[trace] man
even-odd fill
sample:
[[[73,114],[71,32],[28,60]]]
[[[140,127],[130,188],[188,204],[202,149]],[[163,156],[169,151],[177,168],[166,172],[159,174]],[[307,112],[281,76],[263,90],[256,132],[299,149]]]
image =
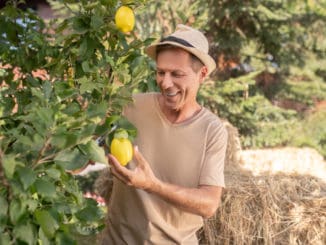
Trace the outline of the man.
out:
[[[102,244],[198,244],[196,232],[203,224],[203,218],[207,218],[213,215],[218,207],[224,185],[224,162],[227,140],[227,132],[218,117],[200,105],[196,99],[199,87],[207,75],[215,69],[215,62],[208,54],[208,42],[204,35],[199,31],[184,25],[178,25],[177,29],[173,34],[146,48],[146,53],[152,58],[156,60],[157,69],[156,78],[161,93],[138,94],[134,96],[134,103],[124,110],[124,114],[128,119],[138,130],[134,151],[134,160],[128,164],[128,168],[121,166],[113,156],[109,154],[109,160],[114,178],[113,189],[108,210],[108,218],[106,234]]]

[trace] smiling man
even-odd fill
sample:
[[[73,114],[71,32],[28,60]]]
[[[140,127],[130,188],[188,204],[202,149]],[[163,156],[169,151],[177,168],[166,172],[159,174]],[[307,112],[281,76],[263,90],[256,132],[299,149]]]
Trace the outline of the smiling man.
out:
[[[173,34],[146,48],[146,53],[155,60],[157,65],[156,80],[162,93],[152,93],[138,94],[134,96],[134,103],[124,109],[124,114],[139,132],[135,141],[134,158],[127,168],[121,166],[113,156],[109,154],[109,159],[112,173],[115,177],[108,212],[107,227],[102,244],[199,244],[195,233],[203,226],[203,218],[207,218],[213,215],[218,207],[224,185],[224,163],[227,141],[227,132],[219,118],[197,102],[197,94],[200,86],[208,75],[215,69],[215,63],[208,53],[208,41],[200,31],[184,25],[178,25],[177,29]]]

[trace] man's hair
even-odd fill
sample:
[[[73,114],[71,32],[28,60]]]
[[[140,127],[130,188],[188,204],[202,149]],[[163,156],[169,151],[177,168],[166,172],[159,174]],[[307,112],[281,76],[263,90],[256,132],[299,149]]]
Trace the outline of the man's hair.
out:
[[[204,65],[204,63],[197,57],[193,54],[189,52],[188,52],[190,56],[191,66],[193,70],[193,71],[197,73]],[[157,57],[159,53],[166,50],[177,49],[182,49],[182,48],[169,44],[164,44],[162,45],[158,45],[156,48],[156,57]]]

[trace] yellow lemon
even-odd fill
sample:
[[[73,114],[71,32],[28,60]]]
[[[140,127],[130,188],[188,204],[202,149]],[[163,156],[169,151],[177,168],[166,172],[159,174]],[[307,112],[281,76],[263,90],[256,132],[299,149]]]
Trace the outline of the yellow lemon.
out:
[[[112,155],[116,157],[120,164],[124,166],[132,159],[133,155],[133,149],[132,144],[128,138],[128,133],[123,129],[118,129],[114,135],[114,137],[112,141],[111,140],[110,150]]]
[[[129,31],[133,30],[135,23],[135,18],[134,13],[132,9],[126,6],[120,6],[115,15],[115,23],[118,29],[125,33],[129,32]]]

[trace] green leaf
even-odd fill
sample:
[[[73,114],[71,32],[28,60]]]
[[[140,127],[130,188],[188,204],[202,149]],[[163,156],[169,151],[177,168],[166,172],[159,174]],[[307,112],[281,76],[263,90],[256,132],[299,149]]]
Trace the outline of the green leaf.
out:
[[[35,182],[35,187],[38,193],[43,196],[46,197],[54,197],[56,194],[56,188],[54,184],[48,181],[41,179],[37,179]]]
[[[94,222],[98,221],[101,217],[101,213],[98,207],[96,206],[88,206],[76,213],[76,216],[79,220],[87,222]]]
[[[52,85],[49,81],[45,81],[44,85],[43,86],[43,90],[44,96],[46,100],[49,100],[52,92]]]
[[[28,223],[26,224],[21,224],[17,226],[14,227],[13,232],[16,238],[17,238],[21,241],[23,241],[30,245],[35,244],[36,242],[36,233],[34,228],[32,224]]]
[[[108,117],[103,124],[99,125],[97,125],[95,132],[96,135],[103,135],[107,133],[111,130],[114,125],[114,124],[120,117],[121,116],[114,115],[109,117]]]
[[[88,40],[89,40],[88,38],[84,38],[79,48],[79,55],[84,59],[86,59],[86,57],[88,50]]]
[[[61,152],[55,157],[54,161],[65,169],[68,170],[74,170],[82,168],[89,160],[89,157],[83,154],[76,148],[72,149],[74,150],[66,150]]]
[[[91,27],[96,30],[100,28],[104,23],[103,19],[102,17],[97,15],[93,15],[91,18]]]
[[[19,168],[17,171],[24,188],[26,190],[33,184],[36,179],[36,175],[31,168],[23,167],[24,168]]]
[[[77,244],[76,241],[75,241],[70,237],[66,234],[64,233],[60,233],[56,236],[56,240],[55,244],[60,245],[75,245]]]
[[[90,63],[86,60],[82,62],[82,68],[85,73],[92,71],[91,70],[89,64]]]
[[[41,90],[37,87],[32,87],[30,88],[32,93],[33,97],[37,98],[41,101],[44,101],[44,95]]]
[[[114,75],[118,80],[120,82],[123,84],[124,84],[128,83],[131,79],[131,76],[129,70],[129,65],[125,63],[123,63],[117,68],[118,69],[114,71]]]
[[[89,28],[89,27],[86,20],[81,17],[75,17],[73,21],[73,25],[72,25],[74,30],[79,33],[82,34],[87,32]]]
[[[26,79],[26,81],[30,87],[39,87],[40,85],[40,81],[37,79],[31,76],[28,76]]]
[[[47,236],[45,234],[42,228],[40,228],[38,233],[40,242],[40,245],[51,245],[51,243]]]
[[[93,134],[96,128],[96,124],[94,123],[89,122],[88,125],[84,126],[80,132],[79,133],[79,142],[84,143],[88,142],[89,140],[93,138]]]
[[[10,242],[10,237],[8,233],[3,233],[5,234],[1,234],[0,239],[0,245],[11,245],[14,243]]]
[[[105,117],[107,108],[107,102],[103,101],[103,102],[95,104],[90,104],[87,110],[87,117],[90,118],[98,117],[103,118]]]
[[[54,119],[54,113],[52,109],[50,108],[46,108],[42,107],[44,108],[37,108],[36,113],[40,122],[48,129],[53,125]]]
[[[81,107],[78,103],[74,102],[64,105],[66,106],[65,109],[62,110],[63,113],[69,115],[74,115],[79,112],[81,111]]]
[[[24,206],[22,204],[20,200],[15,199],[11,201],[9,208],[9,215],[12,223],[15,224],[16,224],[26,211]]]
[[[129,120],[122,116],[121,116],[117,124],[119,128],[121,128],[125,129],[128,133],[130,139],[133,140],[137,135],[137,130],[135,126],[131,123],[130,124]]]
[[[95,52],[97,48],[101,47],[101,43],[96,39],[94,39],[89,36],[85,37],[80,47],[79,52],[80,55],[82,60],[86,60],[89,59],[93,56],[94,56],[96,52]]]
[[[34,212],[38,206],[38,201],[33,199],[29,199],[25,201],[23,201],[23,206],[24,204],[27,208],[29,212]]]
[[[1,223],[6,222],[6,221],[8,214],[8,203],[6,199],[2,196],[0,194],[0,208],[1,206],[0,211],[0,225],[1,227]]]
[[[48,176],[55,180],[59,180],[61,176],[61,172],[59,170],[52,168],[50,169],[48,169],[45,171]]]
[[[15,103],[14,98],[10,97],[4,97],[0,95],[0,117],[7,116],[5,115],[10,115],[12,112],[13,107],[14,109]]]
[[[63,100],[67,99],[77,94],[77,90],[73,88],[71,88],[69,84],[65,82],[57,82],[55,83],[54,84],[54,88],[56,93],[62,101]]]
[[[15,171],[15,167],[18,166],[23,166],[23,164],[16,160],[14,156],[12,155],[4,155],[2,159],[2,164],[6,177],[10,179],[12,178]]]
[[[74,146],[77,142],[78,141],[78,137],[76,133],[70,132],[64,131],[66,132],[58,132],[53,135],[51,139],[51,144],[58,147],[62,149],[72,147],[70,146]]]
[[[44,210],[36,210],[34,214],[37,222],[41,227],[45,235],[49,238],[53,238],[56,231],[58,230],[59,226],[58,222],[57,221],[48,211]]]
[[[80,84],[80,93],[83,94],[87,92],[91,92],[95,89],[97,88],[96,83],[89,78],[88,78],[84,76],[85,77],[81,77],[83,78],[78,79],[78,81]]]
[[[106,164],[107,164],[108,161],[103,148],[99,146],[98,145],[93,139],[86,144],[82,145],[79,145],[79,148],[89,156],[90,160],[101,163]]]

